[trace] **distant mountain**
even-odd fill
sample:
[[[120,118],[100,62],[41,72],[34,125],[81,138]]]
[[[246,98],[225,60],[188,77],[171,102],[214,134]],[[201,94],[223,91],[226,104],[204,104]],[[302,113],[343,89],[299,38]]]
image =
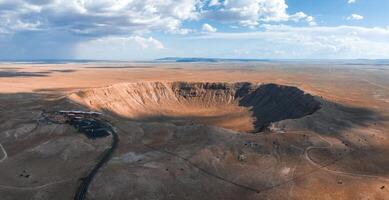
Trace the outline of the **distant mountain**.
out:
[[[161,62],[258,62],[271,61],[267,59],[232,59],[214,58],[199,58],[193,57],[195,58],[177,57],[168,57],[164,58],[157,59],[154,61]]]

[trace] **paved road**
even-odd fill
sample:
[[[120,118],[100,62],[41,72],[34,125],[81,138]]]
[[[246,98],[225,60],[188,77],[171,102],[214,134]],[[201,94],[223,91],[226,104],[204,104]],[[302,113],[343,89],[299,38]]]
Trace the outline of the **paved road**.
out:
[[[102,114],[97,112],[88,112],[82,111],[72,110],[70,111],[63,111],[48,113],[44,113],[44,118],[49,122],[62,124],[65,123],[69,124],[76,128],[78,132],[82,133],[90,139],[100,138],[112,135],[112,142],[110,147],[101,154],[101,158],[92,169],[85,177],[81,178],[81,182],[74,196],[74,200],[84,200],[87,194],[89,186],[98,172],[101,167],[110,160],[119,143],[119,139],[118,135],[113,127],[109,123],[98,118]],[[62,120],[63,117],[66,120]]]
[[[118,145],[119,139],[119,138],[116,132],[112,127],[110,132],[109,130],[109,133],[113,136],[112,141],[111,147],[105,151],[103,153],[101,158],[89,173],[86,177],[82,178],[82,181],[76,192],[75,197],[74,195],[74,200],[84,200],[86,197],[89,185],[90,185],[93,179],[98,172],[101,167],[110,160],[114,152]]]

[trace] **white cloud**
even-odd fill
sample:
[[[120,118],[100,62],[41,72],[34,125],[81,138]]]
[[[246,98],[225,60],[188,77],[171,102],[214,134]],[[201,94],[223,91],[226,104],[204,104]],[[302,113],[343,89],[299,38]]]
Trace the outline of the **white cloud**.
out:
[[[307,19],[305,19],[307,23],[311,26],[316,26],[317,24],[314,18],[315,17],[309,16],[307,17],[305,18]]]
[[[250,27],[256,27],[262,22],[274,22],[297,21],[304,20],[308,23],[313,23],[307,14],[300,12],[288,14],[286,0],[190,0],[11,0],[0,0],[0,30],[5,30],[10,33],[22,30],[40,30],[44,31],[59,30],[81,35],[87,35],[97,37],[112,35],[125,35],[131,33],[139,34],[152,31],[160,31],[178,34],[188,34],[191,30],[183,28],[182,24],[187,21],[202,19],[213,19],[220,22],[231,22],[232,24]],[[12,26],[19,23],[17,27]]]
[[[143,48],[141,49],[151,48],[158,49],[162,49],[164,48],[163,44],[159,41],[151,37],[147,38],[145,38],[138,36],[132,36],[134,37],[124,38],[124,40],[133,40]]]
[[[155,30],[174,32],[181,32],[181,25],[183,21],[197,19],[199,14],[197,7],[199,1],[195,0],[94,0],[15,0],[11,1],[0,1],[0,27],[4,28],[19,21],[24,23],[35,24],[37,20],[41,23],[35,28],[59,29],[79,34],[99,35],[120,34],[128,34],[128,32],[137,32]],[[30,27],[25,28],[30,29]]]
[[[350,20],[363,20],[364,18],[364,17],[358,14],[352,14],[345,19]]]
[[[146,38],[139,36],[120,37],[112,36],[108,36],[79,43],[76,45],[75,50],[78,58],[83,59],[105,59],[109,60],[111,59],[124,60],[137,59],[136,56],[139,55],[139,57],[146,52],[148,52],[148,54],[152,54],[154,52],[159,52],[165,49],[163,44],[159,41],[151,37]]]
[[[206,23],[204,24],[203,24],[202,28],[203,32],[205,32],[212,33],[217,31],[217,29]]]
[[[212,7],[213,6],[219,6],[222,4],[218,1],[220,0],[210,0],[208,4],[208,6]]]
[[[348,0],[348,4],[356,3],[356,0]]]
[[[205,17],[215,20],[241,24],[241,26],[254,27],[260,24],[260,22],[271,22],[294,21],[299,21],[308,17],[310,17],[303,12],[299,12],[292,14],[288,14],[286,10],[288,7],[285,0],[242,0],[238,1],[224,1],[220,9],[212,9],[204,11]]]
[[[223,40],[223,43],[231,43],[236,50],[236,44],[240,44],[240,52],[253,52],[246,57],[259,57],[294,58],[386,58],[389,53],[389,28],[370,28],[354,26],[347,26],[327,27],[323,26],[303,27],[294,27],[282,25],[263,25],[264,31],[240,33],[224,33],[220,32],[194,37],[191,39],[196,40],[207,39],[207,41],[212,41]],[[227,46],[223,49],[229,49]],[[278,51],[278,54],[273,53]]]

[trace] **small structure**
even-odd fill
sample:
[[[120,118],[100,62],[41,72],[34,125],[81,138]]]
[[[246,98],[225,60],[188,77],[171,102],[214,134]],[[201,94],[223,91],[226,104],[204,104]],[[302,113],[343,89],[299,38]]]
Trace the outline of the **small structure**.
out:
[[[44,113],[46,120],[47,120],[53,123],[65,124],[69,124],[76,128],[80,132],[85,134],[89,138],[94,138],[105,137],[109,135],[113,132],[112,127],[103,121],[98,118],[102,113],[83,111],[72,110],[70,111],[60,111],[49,113]]]
[[[244,160],[245,162],[246,156],[243,154],[239,154],[238,156],[238,160],[243,162]]]

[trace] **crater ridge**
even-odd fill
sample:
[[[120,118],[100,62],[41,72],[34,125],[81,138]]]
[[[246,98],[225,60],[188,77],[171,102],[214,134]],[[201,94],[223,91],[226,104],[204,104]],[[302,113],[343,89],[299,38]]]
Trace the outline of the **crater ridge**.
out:
[[[197,123],[213,125],[242,132],[259,132],[265,129],[270,123],[288,119],[297,119],[311,114],[320,109],[321,105],[312,95],[308,94],[296,87],[273,84],[261,84],[246,82],[227,83],[221,82],[142,82],[138,83],[122,83],[113,85],[106,87],[83,90],[69,95],[69,99],[97,111],[107,112],[134,120],[145,121],[151,121],[179,123]]]

